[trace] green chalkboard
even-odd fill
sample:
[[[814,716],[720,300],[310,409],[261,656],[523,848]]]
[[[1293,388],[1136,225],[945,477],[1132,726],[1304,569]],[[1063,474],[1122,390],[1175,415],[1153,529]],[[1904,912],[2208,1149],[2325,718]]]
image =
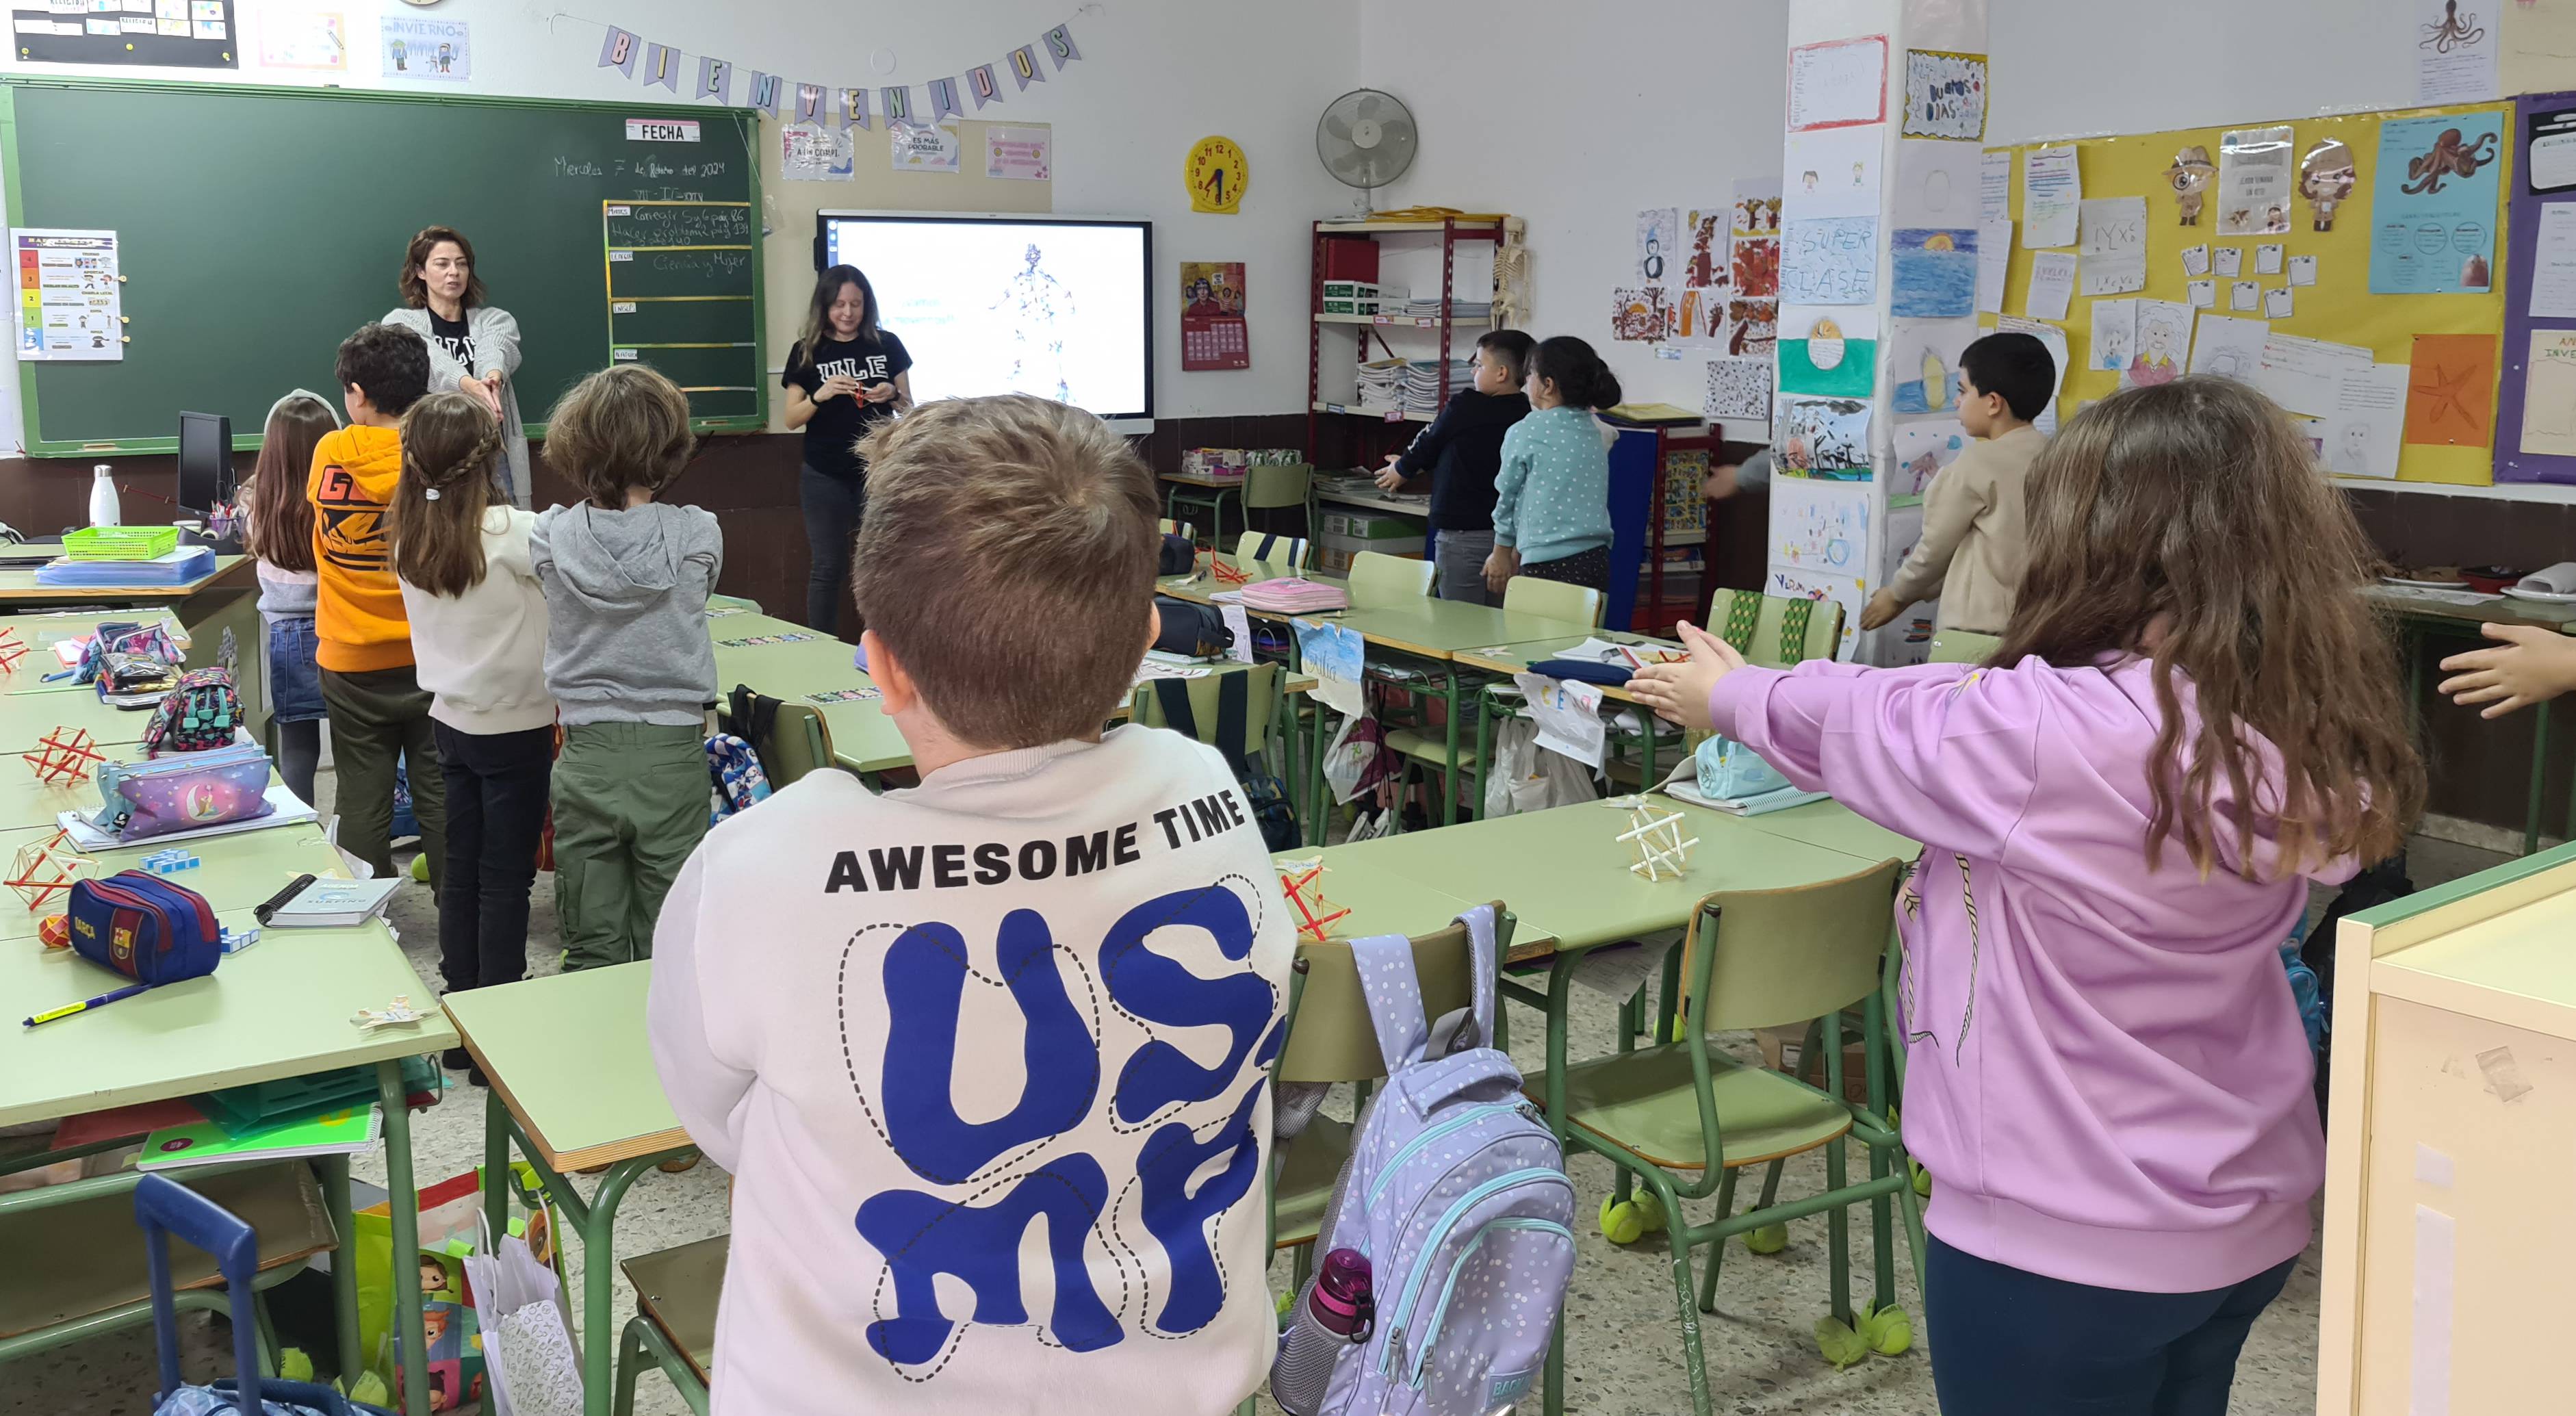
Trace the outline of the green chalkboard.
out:
[[[0,81],[0,150],[10,225],[117,231],[128,342],[121,362],[20,364],[28,451],[37,455],[174,451],[179,410],[229,414],[238,448],[255,448],[267,408],[293,386],[331,392],[333,352],[347,333],[400,304],[397,279],[407,239],[426,224],[453,225],[472,239],[491,304],[515,315],[523,338],[518,400],[533,427],[565,388],[611,361],[644,361],[687,387],[702,431],[752,431],[764,426],[755,122],[749,110],[200,84],[9,78]]]

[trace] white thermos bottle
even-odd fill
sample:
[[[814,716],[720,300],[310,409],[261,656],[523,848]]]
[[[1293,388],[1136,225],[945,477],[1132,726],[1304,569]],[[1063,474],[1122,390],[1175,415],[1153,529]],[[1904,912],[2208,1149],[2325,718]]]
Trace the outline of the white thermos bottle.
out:
[[[114,527],[120,525],[120,510],[119,497],[113,478],[113,468],[108,464],[96,464],[94,468],[92,489],[89,500],[89,524],[94,527]]]

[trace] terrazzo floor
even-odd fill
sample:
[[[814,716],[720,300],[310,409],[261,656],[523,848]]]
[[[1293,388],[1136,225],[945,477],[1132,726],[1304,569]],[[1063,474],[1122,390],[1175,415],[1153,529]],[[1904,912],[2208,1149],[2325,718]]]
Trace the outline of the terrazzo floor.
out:
[[[1915,1275],[1897,1238],[1897,1299],[1916,1320],[1915,1350],[1836,1373],[1819,1356],[1809,1328],[1828,1308],[1827,1222],[1822,1216],[1791,1224],[1788,1249],[1762,1258],[1733,1246],[1724,1263],[1717,1313],[1700,1317],[1714,1411],[1742,1416],[1797,1412],[1919,1416],[1936,1410]],[[1671,1416],[1691,1408],[1666,1249],[1657,1240],[1623,1250],[1599,1236],[1596,1210],[1613,1181],[1608,1162],[1580,1154],[1569,1165],[1578,1189],[1578,1260],[1567,1305],[1569,1410],[1587,1416]],[[102,1337],[0,1367],[0,1416],[150,1416],[154,1366],[151,1332],[145,1329]],[[2319,1282],[2314,1247],[2301,1259],[2284,1293],[2258,1320],[2244,1352],[2230,1409],[2241,1416],[2304,1416],[2313,1411]],[[618,1252],[632,1257],[728,1231],[726,1177],[710,1164],[682,1174],[645,1173],[617,1213]],[[423,1183],[471,1170],[482,1158],[482,1096],[458,1076],[443,1104],[413,1118],[416,1174]],[[424,981],[437,979],[436,914],[425,886],[399,893],[390,916]],[[183,1370],[189,1381],[207,1380],[230,1371],[230,1331],[220,1320],[198,1314],[183,1320]],[[2496,864],[2502,856],[2420,839],[2409,859],[2419,889]],[[1580,987],[1574,991],[1572,1050],[1578,1056],[1611,1050],[1616,1004]],[[549,875],[540,875],[532,924],[531,972],[554,973],[558,949]],[[1526,1073],[1538,1072],[1545,1036],[1533,1013],[1515,1009],[1512,1051]],[[657,1371],[646,1372],[635,1409],[650,1416],[682,1416],[688,1409]],[[1852,1212],[1853,1289],[1858,1300],[1870,1293],[1869,1212]],[[1779,1193],[1790,1197],[1823,1188],[1822,1152],[1790,1162]],[[634,1295],[621,1273],[614,1284],[617,1323],[634,1312]],[[355,1162],[361,1179],[383,1183],[380,1152]],[[570,1291],[579,1304],[582,1253],[568,1247]],[[1724,1039],[1737,1056],[1753,1057],[1750,1037]],[[1848,1160],[1854,1174],[1866,1174],[1866,1152],[1854,1146]],[[1274,1288],[1289,1281],[1285,1257],[1271,1269]],[[327,770],[318,796],[330,797]],[[1714,1202],[1693,1209],[1705,1219]]]

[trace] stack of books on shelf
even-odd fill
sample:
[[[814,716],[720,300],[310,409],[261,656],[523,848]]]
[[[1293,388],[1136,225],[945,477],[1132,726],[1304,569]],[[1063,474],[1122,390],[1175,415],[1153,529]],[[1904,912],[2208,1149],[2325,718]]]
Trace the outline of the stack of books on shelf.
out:
[[[1381,415],[1400,412],[1404,408],[1401,392],[1406,376],[1406,363],[1398,358],[1361,363],[1357,370],[1355,404],[1361,412]]]
[[[1401,395],[1404,411],[1409,414],[1436,415],[1443,405],[1440,361],[1436,359],[1408,360],[1404,369]],[[1472,360],[1453,359],[1450,364],[1447,390],[1452,395],[1473,386],[1474,372]]]
[[[1400,307],[1381,304],[1388,312],[1419,318],[1436,318],[1442,313],[1440,299],[1436,291],[1429,295],[1409,298]],[[1450,315],[1453,321],[1490,321],[1493,309],[1491,301],[1475,301],[1453,298],[1450,304]]]

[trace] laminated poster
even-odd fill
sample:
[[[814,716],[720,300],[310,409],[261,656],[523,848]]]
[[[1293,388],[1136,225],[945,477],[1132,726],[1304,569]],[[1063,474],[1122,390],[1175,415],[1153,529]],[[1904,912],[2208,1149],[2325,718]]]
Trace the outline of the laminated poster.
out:
[[[16,350],[20,361],[121,361],[124,354],[117,232],[55,228],[12,228],[10,235],[20,281]]]
[[[2289,229],[2296,168],[2292,147],[2292,127],[2280,126],[2228,131],[2222,135],[2218,183],[2218,235],[2227,236],[2286,233]]]
[[[1183,370],[1188,371],[1235,370],[1249,368],[1245,265],[1241,262],[1183,262],[1179,266]]]
[[[2370,175],[2373,183],[2370,289],[2373,294],[2485,293],[2491,288],[2500,195],[2499,171],[2505,118],[2499,112],[2388,119],[2381,125],[2378,161]]]
[[[382,77],[443,82],[464,82],[471,78],[470,24],[460,20],[437,20],[386,16],[379,19],[382,68]]]

